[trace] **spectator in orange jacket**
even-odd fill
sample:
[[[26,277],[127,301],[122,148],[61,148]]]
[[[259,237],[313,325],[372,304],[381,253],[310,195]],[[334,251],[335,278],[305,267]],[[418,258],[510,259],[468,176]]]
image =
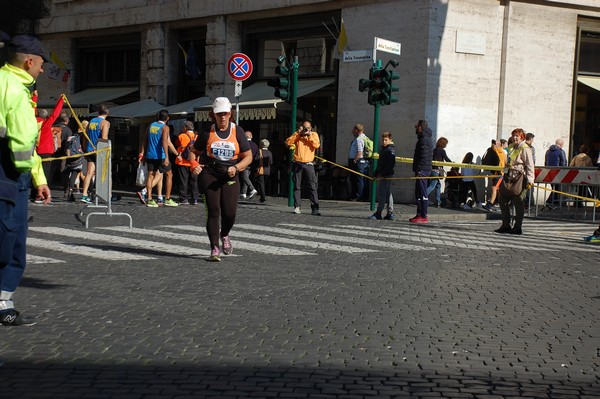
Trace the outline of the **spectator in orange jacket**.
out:
[[[309,197],[312,211],[312,215],[320,216],[318,194],[318,182],[313,163],[316,149],[320,148],[320,139],[317,132],[312,131],[312,125],[310,121],[304,121],[300,127],[301,128],[286,140],[286,146],[295,146],[294,158],[292,166],[294,187],[294,213],[299,214],[301,213],[300,207],[301,203],[301,185],[303,175],[306,175],[309,185]]]
[[[183,126],[182,131],[178,136],[177,142],[176,142],[178,154],[175,163],[177,167],[179,179],[179,192],[180,204],[185,205],[190,204],[197,205],[199,194],[198,190],[197,175],[194,175],[190,170],[191,164],[189,160],[189,153],[198,137],[194,130],[194,124],[190,121],[186,121]],[[190,192],[192,197],[191,200],[188,196],[188,192]]]

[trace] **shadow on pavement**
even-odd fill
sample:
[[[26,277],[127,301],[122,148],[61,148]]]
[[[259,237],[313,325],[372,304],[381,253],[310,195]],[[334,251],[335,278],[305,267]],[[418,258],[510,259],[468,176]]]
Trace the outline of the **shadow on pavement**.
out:
[[[436,372],[399,370],[395,372],[371,370],[345,370],[326,368],[261,366],[257,367],[242,367],[166,365],[144,366],[118,364],[112,365],[98,365],[83,363],[58,364],[43,362],[8,362],[0,372],[3,388],[0,392],[0,398],[178,398],[236,398],[249,397],[306,398],[419,397],[501,398],[510,397],[547,398],[579,398],[600,396],[600,384],[590,375],[591,382],[561,381],[549,378],[539,381],[512,373],[494,378],[481,376],[474,372],[464,371],[459,375],[446,375]]]
[[[68,285],[61,284],[57,284],[46,282],[46,280],[35,278],[27,277],[23,277],[19,285],[21,287],[26,287],[38,289],[57,289],[61,288],[68,287]]]

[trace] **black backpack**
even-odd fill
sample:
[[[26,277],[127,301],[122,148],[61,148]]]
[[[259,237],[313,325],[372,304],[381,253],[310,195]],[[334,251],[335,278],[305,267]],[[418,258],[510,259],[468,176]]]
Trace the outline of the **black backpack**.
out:
[[[499,166],[500,164],[500,159],[493,147],[489,147],[486,151],[482,158],[482,165],[495,166]]]

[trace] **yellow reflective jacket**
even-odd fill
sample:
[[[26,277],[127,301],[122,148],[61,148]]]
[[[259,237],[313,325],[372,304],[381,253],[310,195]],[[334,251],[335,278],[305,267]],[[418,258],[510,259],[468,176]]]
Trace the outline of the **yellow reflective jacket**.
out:
[[[47,183],[41,164],[41,159],[35,152],[35,144],[38,133],[38,129],[34,111],[35,106],[29,89],[36,81],[23,69],[7,64],[0,68],[0,160],[3,171],[0,175],[0,193],[3,185],[13,184],[20,173],[31,172],[35,187]]]

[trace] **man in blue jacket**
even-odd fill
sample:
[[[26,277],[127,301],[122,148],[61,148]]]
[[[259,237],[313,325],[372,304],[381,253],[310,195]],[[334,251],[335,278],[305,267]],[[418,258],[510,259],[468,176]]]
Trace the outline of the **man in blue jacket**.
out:
[[[560,138],[555,141],[555,145],[550,146],[545,155],[545,166],[560,167],[567,166],[567,159],[565,151],[561,148],[564,146],[564,141]],[[546,201],[546,207],[550,209],[556,208],[556,201],[557,199],[554,192],[551,192]],[[552,190],[558,190],[561,186],[556,184],[551,184]]]
[[[413,170],[416,178],[415,193],[417,208],[417,215],[409,220],[410,222],[424,224],[428,223],[428,218],[427,214],[428,208],[428,196],[427,194],[428,180],[425,178],[431,176],[433,151],[432,142],[432,131],[428,128],[428,124],[426,120],[419,120],[415,126],[418,139],[415,148],[413,160]]]

